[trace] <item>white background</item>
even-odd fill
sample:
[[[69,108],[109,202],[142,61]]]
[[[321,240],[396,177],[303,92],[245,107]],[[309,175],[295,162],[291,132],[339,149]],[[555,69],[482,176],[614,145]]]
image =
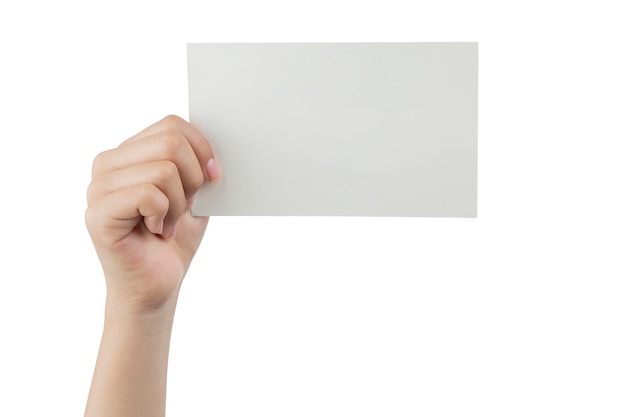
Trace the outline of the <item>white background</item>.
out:
[[[172,341],[167,415],[253,416],[410,416],[622,416],[626,414],[626,322],[625,208],[626,26],[617,2],[544,1],[508,2],[335,2],[235,1],[133,5],[129,2],[3,2],[0,11],[1,232],[0,293],[0,416],[82,415],[98,347],[103,317],[104,280],[84,225],[85,195],[93,157],[171,112],[187,117],[186,43],[218,41],[480,41],[478,219],[292,218],[211,218],[204,243],[184,283]]]

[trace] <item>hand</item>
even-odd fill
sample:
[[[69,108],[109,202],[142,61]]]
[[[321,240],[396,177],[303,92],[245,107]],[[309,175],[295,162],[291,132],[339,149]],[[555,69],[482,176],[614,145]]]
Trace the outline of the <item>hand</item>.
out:
[[[88,190],[88,208],[86,214],[86,223],[104,271],[107,285],[107,301],[130,308],[137,313],[157,310],[171,300],[175,301],[184,276],[201,241],[209,218],[192,217],[189,210],[195,193],[205,181],[218,181],[221,176],[211,145],[196,129],[179,117],[168,116],[124,142],[117,148],[103,152],[96,157],[93,164],[92,181]]]

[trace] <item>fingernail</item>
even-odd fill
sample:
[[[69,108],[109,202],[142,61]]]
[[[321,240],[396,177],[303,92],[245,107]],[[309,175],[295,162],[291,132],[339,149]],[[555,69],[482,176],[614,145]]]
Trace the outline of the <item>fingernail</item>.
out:
[[[162,235],[163,234],[164,224],[164,220],[165,219],[161,220],[159,227],[158,234]]]
[[[207,171],[210,181],[215,181],[220,179],[221,177],[221,172],[216,160],[212,157],[213,158],[210,158],[207,164]]]
[[[162,233],[161,234],[163,238],[171,238],[175,237],[176,233],[176,227],[178,226],[174,225],[168,224],[164,229]]]

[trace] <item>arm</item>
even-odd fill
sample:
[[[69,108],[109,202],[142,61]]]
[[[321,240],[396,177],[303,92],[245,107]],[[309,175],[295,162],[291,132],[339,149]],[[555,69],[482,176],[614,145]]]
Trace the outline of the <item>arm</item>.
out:
[[[85,416],[165,416],[166,385],[169,345],[175,306],[171,304],[162,310],[151,313],[136,313],[114,306],[115,302],[107,300],[105,321],[103,334],[86,410]]]
[[[183,278],[200,243],[209,218],[193,218],[189,211],[193,197],[203,181],[218,181],[221,176],[210,145],[193,127],[180,118],[169,116],[122,143],[118,148],[101,153],[94,161],[91,183],[89,187],[86,223],[104,271],[107,289],[104,330],[85,413],[86,417],[164,416],[169,343],[177,298]]]

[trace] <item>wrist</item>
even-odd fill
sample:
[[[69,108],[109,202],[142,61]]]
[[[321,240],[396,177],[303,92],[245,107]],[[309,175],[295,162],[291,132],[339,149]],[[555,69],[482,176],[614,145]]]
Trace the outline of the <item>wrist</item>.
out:
[[[107,306],[115,309],[134,314],[150,314],[169,311],[175,309],[176,304],[182,280],[177,283],[164,283],[163,280],[150,277],[129,277],[117,275],[110,275],[106,274],[107,291],[106,298]]]
[[[112,294],[107,294],[105,306],[105,326],[120,329],[124,329],[132,333],[139,333],[145,335],[153,335],[167,333],[171,332],[177,300],[177,294],[155,308],[154,306],[148,306],[142,303],[130,301],[124,297],[118,297]]]

